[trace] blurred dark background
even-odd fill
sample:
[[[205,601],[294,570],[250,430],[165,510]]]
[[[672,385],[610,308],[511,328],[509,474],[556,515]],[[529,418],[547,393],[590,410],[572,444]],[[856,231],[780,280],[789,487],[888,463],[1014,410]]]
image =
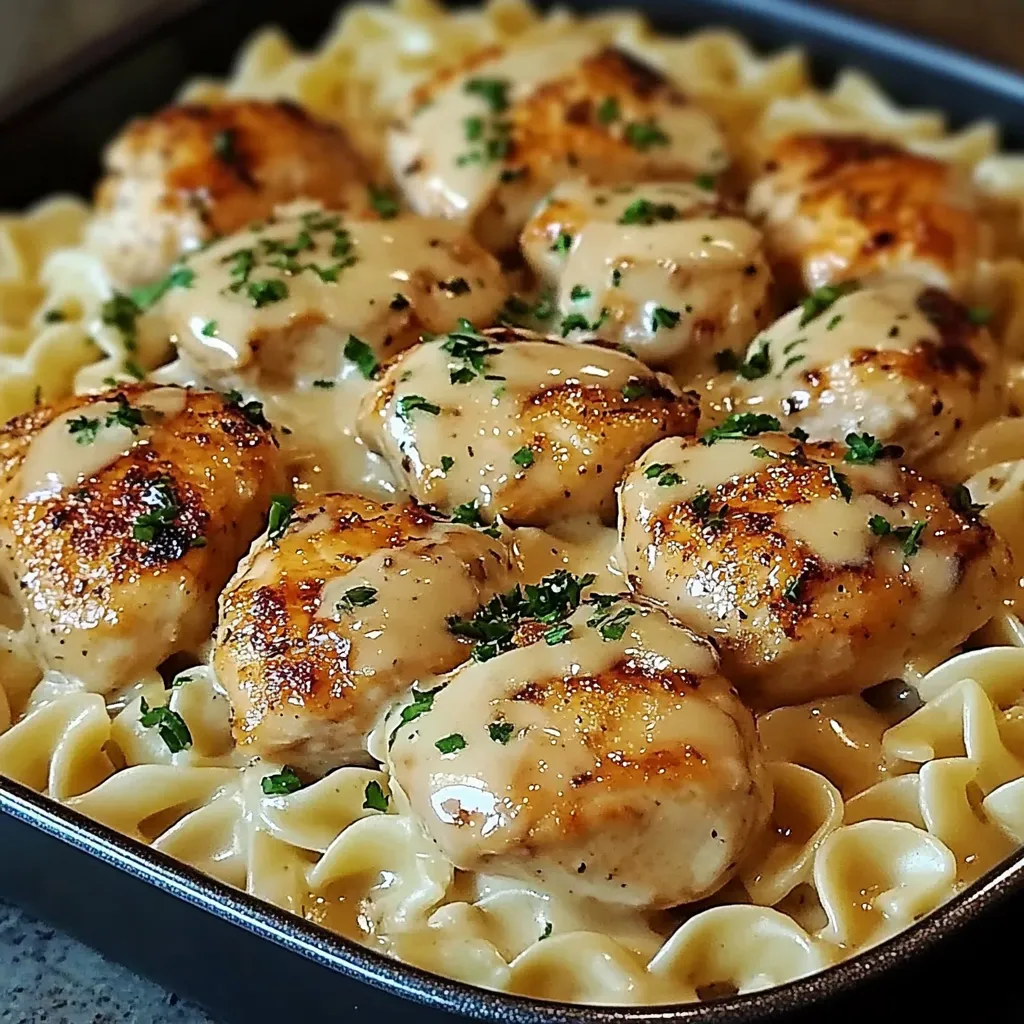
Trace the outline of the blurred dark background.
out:
[[[195,5],[198,0],[0,0],[0,93],[63,60],[85,42],[102,36],[119,24],[157,8],[182,8]],[[832,0],[827,4],[816,4],[848,10],[949,44],[1004,65],[1024,70],[1024,0]],[[223,4],[245,5],[245,0],[219,0]]]

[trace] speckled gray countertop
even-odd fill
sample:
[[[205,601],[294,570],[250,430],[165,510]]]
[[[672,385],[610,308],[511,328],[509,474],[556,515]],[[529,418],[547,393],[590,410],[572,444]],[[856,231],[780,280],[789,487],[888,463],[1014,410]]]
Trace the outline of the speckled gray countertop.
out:
[[[0,1023],[5,1024],[215,1024],[202,1010],[102,957],[81,944],[0,901]]]

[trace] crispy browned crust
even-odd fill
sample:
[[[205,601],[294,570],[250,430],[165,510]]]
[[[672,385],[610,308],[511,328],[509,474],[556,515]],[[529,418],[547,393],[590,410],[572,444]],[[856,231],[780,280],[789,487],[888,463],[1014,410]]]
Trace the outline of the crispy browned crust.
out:
[[[351,495],[329,494],[295,509],[288,529],[278,542],[272,583],[242,575],[222,593],[215,665],[231,689],[244,691],[248,706],[244,715],[236,714],[235,726],[239,739],[256,730],[268,714],[289,707],[315,710],[328,721],[341,721],[351,714],[347,699],[356,686],[349,666],[349,640],[338,633],[332,621],[316,618],[326,577],[337,575],[340,567],[351,567],[377,550],[399,547],[412,539],[425,537],[436,519],[415,503],[380,504]],[[324,524],[311,532],[307,527],[321,516]]]
[[[950,199],[953,171],[945,162],[905,151],[898,146],[860,136],[798,134],[782,138],[773,149],[764,171],[779,175],[800,188],[801,196],[796,215],[816,221],[821,235],[802,252],[780,251],[781,258],[802,261],[834,253],[846,266],[835,274],[835,280],[859,278],[900,262],[913,260],[931,263],[953,275],[966,252],[973,253],[978,243],[977,215]]]
[[[8,569],[31,606],[58,632],[84,627],[100,607],[109,607],[111,616],[135,592],[140,603],[149,579],[174,574],[196,594],[215,595],[226,582],[243,551],[263,523],[270,490],[281,485],[280,455],[271,430],[251,422],[239,408],[214,392],[188,392],[185,408],[154,427],[148,439],[76,487],[44,500],[22,501],[12,486],[33,438],[59,413],[123,396],[130,402],[149,389],[146,385],[131,385],[88,397],[76,396],[10,420],[0,436],[0,456],[4,481],[0,529],[6,540]],[[169,491],[179,509],[172,520],[146,541],[133,536],[137,517],[153,510],[153,488]]]
[[[100,213],[118,204],[122,177],[162,176],[164,208],[170,212],[189,210],[198,211],[211,236],[228,234],[269,215],[277,204],[304,197],[317,200],[332,208],[345,207],[353,183],[363,183],[369,178],[362,161],[338,127],[315,118],[293,103],[282,101],[235,100],[209,105],[194,104],[169,106],[151,117],[133,121],[108,149],[106,160],[108,174],[97,187],[96,204]]]
[[[845,446],[835,443],[803,444],[773,433],[744,443],[769,445],[772,450],[793,452],[796,457],[768,460],[760,472],[730,479],[711,491],[710,509],[721,513],[725,525],[712,530],[686,501],[672,506],[649,523],[650,542],[672,552],[672,562],[714,565],[714,585],[735,606],[769,608],[772,624],[791,640],[833,630],[832,617],[820,616],[822,598],[841,606],[842,631],[868,639],[877,628],[894,622],[918,595],[910,575],[884,576],[873,559],[860,566],[828,566],[776,522],[790,508],[821,498],[836,498],[838,491],[832,472],[842,472]],[[955,510],[946,491],[908,467],[900,468],[898,488],[886,491],[868,490],[888,507],[905,503],[927,523],[921,543],[939,538],[961,567],[987,560],[992,561],[994,582],[998,577],[996,567],[1005,565],[1005,546],[984,520]],[[787,594],[787,584],[798,577],[802,582],[796,594]]]

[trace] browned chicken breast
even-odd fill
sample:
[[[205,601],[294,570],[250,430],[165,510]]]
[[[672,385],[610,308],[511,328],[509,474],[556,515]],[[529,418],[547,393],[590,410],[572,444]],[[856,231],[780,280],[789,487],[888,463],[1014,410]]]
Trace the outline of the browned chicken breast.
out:
[[[649,365],[667,368],[680,380],[687,381],[698,371],[712,372],[716,354],[722,350],[743,353],[753,335],[771,319],[771,274],[763,254],[760,232],[740,216],[712,190],[693,184],[643,184],[608,187],[573,181],[558,185],[526,225],[521,241],[524,254],[538,276],[554,290],[562,334],[575,340],[597,336],[624,346]]]
[[[694,432],[698,416],[697,399],[622,351],[590,345],[569,345],[502,328],[477,333],[468,328],[409,350],[390,366],[375,395],[367,395],[360,414],[360,434],[370,447],[384,455],[395,473],[416,498],[473,520],[479,517],[488,522],[499,516],[516,525],[541,525],[576,514],[614,518],[614,488],[624,467],[657,438]]]
[[[1001,412],[1005,404],[1005,369],[998,346],[970,312],[944,292],[910,278],[847,293],[840,287],[826,285],[752,341],[745,360],[716,380],[726,410],[764,412],[778,417],[788,429],[798,426],[813,438],[842,440],[851,432],[867,431],[885,443],[900,444],[912,463],[944,451],[952,442]]]
[[[623,565],[634,590],[660,603],[681,622],[718,643],[724,670],[749,702],[764,709],[833,694],[852,693],[901,674],[908,659],[951,651],[1000,607],[1011,564],[1006,546],[977,514],[964,488],[950,494],[896,461],[879,443],[864,435],[852,436],[851,445],[802,443],[777,431],[779,421],[750,414],[732,419],[697,442],[670,438],[651,447],[628,473],[619,498]]]
[[[567,612],[565,578],[555,575],[538,588],[546,622],[517,623],[524,646],[461,668],[415,720],[398,724],[391,756],[394,774],[430,834],[457,867],[518,878],[552,891],[641,908],[669,907],[706,897],[726,882],[771,810],[771,792],[751,716],[722,676],[711,644],[672,623],[662,612],[614,595],[594,595],[578,611],[552,625],[551,607]],[[484,608],[473,621],[480,623],[492,611]],[[547,599],[552,585],[563,590]]]
[[[446,616],[468,614],[506,586],[511,560],[502,543],[468,526],[444,522],[414,504],[384,505],[350,495],[330,494],[272,517],[270,531],[258,540],[223,593],[213,665],[232,702],[235,738],[244,749],[318,775],[342,764],[367,763],[366,737],[379,714],[418,680],[454,668],[470,654],[467,642],[447,632]]]
[[[338,127],[314,119],[293,103],[235,100],[212,105],[177,105],[133,122],[108,147],[105,159],[107,175],[97,187],[95,216],[88,235],[91,247],[102,255],[115,280],[126,286],[144,283],[160,277],[179,256],[219,236],[231,234],[251,222],[268,217],[276,205],[300,198],[316,199],[331,209],[367,209],[367,175],[361,160]]]
[[[251,384],[302,383],[347,375],[370,376],[378,363],[417,341],[422,333],[454,329],[463,317],[488,322],[504,302],[506,291],[499,263],[454,223],[405,216],[382,222],[351,219],[309,204],[295,204],[263,222],[221,240],[189,259],[180,285],[170,288],[138,324],[139,332],[169,334],[183,352],[209,376],[243,373]]]
[[[778,276],[795,293],[846,280],[893,274],[911,274],[934,286],[960,293],[971,280],[983,241],[970,189],[954,166],[932,158],[913,154],[896,145],[857,135],[790,135],[776,143],[749,194],[748,211],[763,227]]]
[[[511,249],[537,201],[557,182],[581,173],[597,183],[645,180],[673,180],[723,171],[729,163],[723,136],[709,114],[688,102],[660,73],[619,48],[598,46],[583,37],[566,36],[553,41],[507,49],[492,47],[477,54],[460,67],[447,70],[412,93],[408,112],[393,128],[390,142],[391,168],[413,208],[423,214],[457,218],[468,222],[482,242],[495,251]]]
[[[82,680],[91,691],[104,692],[129,683],[176,652],[195,651],[206,642],[214,624],[217,595],[265,519],[271,493],[281,487],[282,477],[277,443],[257,406],[238,407],[217,393],[135,386],[41,407],[8,423],[0,439],[0,567],[36,634],[40,665]]]

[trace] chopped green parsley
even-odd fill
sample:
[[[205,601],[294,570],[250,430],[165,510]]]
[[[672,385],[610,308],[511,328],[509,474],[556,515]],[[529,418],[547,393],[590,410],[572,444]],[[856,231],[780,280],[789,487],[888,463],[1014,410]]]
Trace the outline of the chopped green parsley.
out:
[[[460,734],[454,733],[435,741],[435,747],[443,754],[452,754],[458,752],[466,747],[466,739]]]
[[[275,541],[282,537],[290,524],[293,510],[297,503],[296,499],[289,495],[281,494],[272,495],[268,518],[268,539]]]
[[[172,754],[188,749],[192,746],[192,737],[188,727],[181,715],[165,706],[150,707],[144,697],[140,700],[140,724],[146,728],[156,728],[161,738]]]
[[[381,785],[378,781],[372,780],[366,784],[364,791],[364,801],[362,807],[364,809],[374,810],[382,812],[386,812],[389,805],[389,796],[385,794]]]
[[[297,791],[302,788],[301,780],[291,767],[286,767],[279,773],[263,777],[261,781],[261,790],[266,795],[287,795]]]
[[[364,585],[353,587],[346,591],[336,603],[336,608],[340,613],[345,614],[354,612],[356,608],[363,608],[368,607],[376,603],[378,592],[376,588]]]
[[[360,374],[368,380],[375,378],[379,369],[379,364],[373,351],[367,343],[354,335],[350,334],[343,351],[345,358],[354,363]]]
[[[753,437],[765,432],[781,430],[780,421],[772,415],[757,413],[747,413],[737,414],[733,413],[723,423],[707,431],[700,439],[700,444],[711,445],[721,440],[729,440]]]

